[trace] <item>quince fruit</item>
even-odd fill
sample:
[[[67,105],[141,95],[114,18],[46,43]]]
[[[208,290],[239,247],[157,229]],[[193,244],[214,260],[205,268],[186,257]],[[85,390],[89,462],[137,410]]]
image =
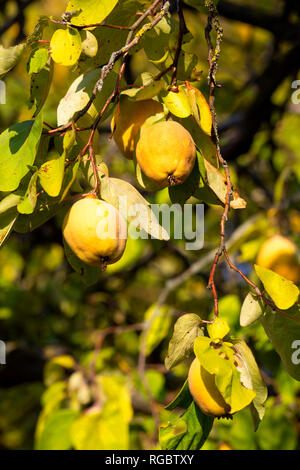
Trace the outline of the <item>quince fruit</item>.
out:
[[[120,101],[119,108],[115,110],[111,123],[112,132],[115,127],[114,135],[114,139],[118,147],[127,159],[133,159],[136,145],[139,137],[142,126],[149,117],[159,113],[163,113],[163,107],[159,102],[152,99],[137,101],[131,101],[125,97],[124,99]]]
[[[194,166],[196,155],[196,148],[193,140],[189,132],[180,124],[174,121],[163,121],[154,124],[142,130],[140,138],[137,145],[136,152],[137,160],[144,174],[161,188],[172,186],[183,183],[190,174]]]
[[[114,263],[120,259],[125,249],[127,237],[127,225],[125,220],[118,210],[111,205],[95,197],[88,196],[74,203],[66,215],[63,224],[63,235],[67,243],[78,258],[88,265],[106,267],[106,265]]]
[[[271,270],[293,282],[298,284],[300,280],[300,266],[297,257],[297,247],[291,240],[279,234],[277,234],[272,236],[264,242],[259,251],[256,262],[258,265]]]
[[[204,413],[211,416],[218,417],[227,416],[230,411],[230,406],[225,401],[215,384],[215,375],[207,372],[196,357],[192,363],[189,370],[188,381],[190,391],[195,401]]]

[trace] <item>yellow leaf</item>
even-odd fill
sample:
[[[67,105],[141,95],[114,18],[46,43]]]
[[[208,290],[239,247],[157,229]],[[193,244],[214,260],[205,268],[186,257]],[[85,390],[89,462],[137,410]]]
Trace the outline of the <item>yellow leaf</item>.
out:
[[[191,109],[189,99],[184,90],[183,87],[178,87],[180,91],[176,92],[170,91],[162,98],[164,103],[172,114],[180,118],[185,118],[191,115]]]
[[[67,5],[66,12],[72,13],[71,22],[72,24],[80,26],[98,23],[102,22],[110,13],[118,2],[118,0],[70,0]]]
[[[39,171],[39,175],[40,183],[48,195],[52,197],[57,197],[61,190],[63,179],[64,173],[64,169],[65,153],[63,153],[62,156],[49,160],[42,165]]]
[[[205,166],[207,174],[207,181],[209,186],[224,204],[226,200],[227,189],[226,180],[223,174],[215,167],[205,159],[204,160]],[[233,193],[233,199],[230,204],[231,208],[236,209],[242,209],[246,207],[246,201],[240,197],[238,193],[235,190]]]
[[[217,317],[212,324],[208,324],[207,329],[208,333],[211,338],[215,338],[221,339],[223,338],[229,333],[230,329],[228,323],[223,319]]]
[[[187,94],[189,98],[190,104],[192,111],[192,113],[198,124],[206,135],[212,136],[211,135],[213,121],[211,111],[209,106],[203,94],[197,88],[193,87],[187,82]]]
[[[66,29],[60,29],[56,30],[51,39],[50,46],[51,54],[53,61],[59,64],[66,66],[70,66],[76,64],[78,60],[82,50],[81,38],[79,32],[71,27]]]
[[[51,358],[51,363],[59,365],[64,368],[71,369],[75,367],[75,362],[73,357],[69,355],[60,355],[62,356],[58,356],[52,359]]]
[[[293,306],[296,302],[298,298],[299,294],[299,290],[297,286],[291,281],[268,269],[262,267],[258,265],[254,265],[255,269],[257,275],[264,285],[265,289],[272,299],[278,308],[284,310],[288,309]]]

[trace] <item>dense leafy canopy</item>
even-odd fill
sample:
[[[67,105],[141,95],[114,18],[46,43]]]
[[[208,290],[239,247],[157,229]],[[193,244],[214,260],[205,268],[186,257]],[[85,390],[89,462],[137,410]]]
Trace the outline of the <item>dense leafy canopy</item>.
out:
[[[182,450],[219,449],[225,444],[232,449],[296,449],[299,444],[300,317],[299,306],[300,259],[299,254],[300,215],[299,104],[292,96],[292,82],[299,78],[300,8],[295,1],[279,9],[276,0],[244,2],[186,0],[177,2],[142,0],[71,0],[29,1],[24,5],[6,0],[0,14],[0,85],[5,83],[6,104],[2,104],[0,89],[0,338],[7,346],[6,364],[0,364],[0,447],[6,449],[93,450],[164,449]],[[85,196],[100,198],[118,209],[128,224],[127,246],[120,260],[109,266],[89,266],[76,256],[62,237],[62,221],[73,203]],[[188,130],[195,145],[195,164],[182,184],[175,184],[174,174],[168,174],[168,187],[162,189],[144,174],[136,159],[125,158],[114,134],[122,121],[133,149],[144,130],[172,119]],[[230,409],[230,419],[215,420],[203,412],[193,399],[186,380],[191,360],[196,357],[213,379],[214,385]],[[204,246],[186,250],[197,221],[196,204],[204,204]],[[279,233],[288,240],[288,252],[262,253],[265,240]],[[122,103],[136,103],[141,111],[132,124],[130,115],[119,121]],[[159,112],[141,119],[150,99],[160,103]],[[185,203],[192,211],[188,223],[177,218]],[[164,216],[171,207],[174,224],[169,224]],[[157,213],[158,204],[167,211],[162,214]],[[208,39],[207,20],[213,27]],[[126,198],[126,205],[119,206],[120,198]]]

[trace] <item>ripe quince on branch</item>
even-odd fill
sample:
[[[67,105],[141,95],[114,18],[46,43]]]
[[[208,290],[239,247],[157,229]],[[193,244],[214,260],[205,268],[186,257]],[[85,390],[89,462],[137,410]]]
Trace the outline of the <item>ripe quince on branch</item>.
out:
[[[143,125],[148,118],[159,113],[163,113],[163,107],[159,102],[152,99],[137,101],[132,101],[127,98],[123,98],[115,109],[115,111],[111,123],[111,128],[114,133],[114,139],[117,145],[126,158],[131,159],[133,158],[137,142]]]
[[[91,196],[82,199],[73,204],[65,217],[63,224],[63,235],[67,243],[78,258],[88,265],[105,267],[108,264],[114,263],[120,259],[125,249],[127,237],[127,225],[125,220],[118,210],[111,205],[95,197]]]
[[[137,160],[144,174],[161,188],[172,186],[183,183],[190,174],[194,166],[196,157],[196,148],[193,140],[189,132],[180,124],[174,121],[163,121],[154,124],[142,130],[140,138],[137,145],[136,152]]]
[[[261,247],[258,254],[256,262],[258,265],[271,270],[291,281],[297,284],[300,282],[300,265],[297,259],[297,247],[293,242],[286,237],[279,234],[275,234],[266,240]]]

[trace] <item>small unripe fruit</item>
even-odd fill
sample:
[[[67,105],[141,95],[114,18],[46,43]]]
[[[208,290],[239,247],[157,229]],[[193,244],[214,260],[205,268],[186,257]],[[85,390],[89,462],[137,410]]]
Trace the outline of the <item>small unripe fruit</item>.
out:
[[[297,284],[300,282],[300,266],[297,257],[297,247],[292,241],[282,235],[276,234],[271,237],[264,242],[259,251],[256,262],[258,265],[271,270]]]
[[[228,415],[230,411],[230,406],[225,401],[216,386],[215,381],[215,375],[210,373],[204,369],[197,358],[195,358],[191,365],[189,370],[188,381],[190,391],[195,401],[204,413],[211,416],[219,417]]]
[[[190,133],[180,124],[174,121],[162,121],[143,129],[137,145],[136,152],[137,160],[144,174],[161,188],[183,183],[190,174],[194,166],[196,155],[196,148]]]
[[[125,249],[127,237],[127,225],[125,220],[117,210],[109,204],[97,198],[87,197],[75,202],[66,215],[63,224],[63,234],[66,241],[69,246],[79,259],[89,265],[105,267],[108,264],[112,264],[120,259]]]
[[[152,99],[137,101],[131,101],[126,98],[119,103],[119,109],[116,108],[111,124],[112,132],[114,129],[114,139],[118,147],[127,159],[132,159],[134,155],[136,146],[142,126],[149,117],[163,112],[163,107],[159,102]]]

